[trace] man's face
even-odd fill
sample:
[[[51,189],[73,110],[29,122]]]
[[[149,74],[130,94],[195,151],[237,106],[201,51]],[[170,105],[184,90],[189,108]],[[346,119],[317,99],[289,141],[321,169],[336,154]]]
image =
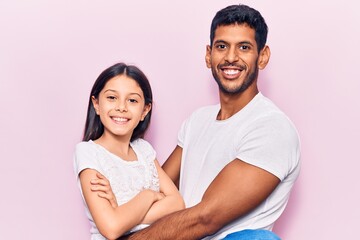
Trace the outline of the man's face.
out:
[[[222,92],[228,94],[235,94],[244,92],[249,86],[256,85],[256,81],[259,69],[258,62],[259,55],[255,38],[255,30],[244,24],[241,25],[235,24],[234,25],[220,26],[216,29],[212,48],[211,46],[207,46],[206,60],[207,67],[212,68],[212,73]]]

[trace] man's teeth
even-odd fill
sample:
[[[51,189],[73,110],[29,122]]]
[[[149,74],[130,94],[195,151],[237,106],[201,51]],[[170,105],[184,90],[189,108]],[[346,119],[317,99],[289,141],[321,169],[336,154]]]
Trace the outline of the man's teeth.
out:
[[[120,122],[125,122],[129,120],[125,118],[116,117],[113,117],[113,120]]]
[[[224,70],[224,73],[228,75],[235,75],[239,73],[239,70],[235,69],[228,69]]]

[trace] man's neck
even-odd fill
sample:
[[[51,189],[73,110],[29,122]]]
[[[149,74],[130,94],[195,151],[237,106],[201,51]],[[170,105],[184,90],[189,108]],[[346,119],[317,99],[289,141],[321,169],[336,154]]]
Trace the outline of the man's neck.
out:
[[[220,91],[219,95],[220,97],[220,105],[221,107],[217,117],[217,120],[225,120],[229,118],[238,112],[242,109],[257,95],[259,91],[258,91],[257,87],[253,88],[250,88],[243,92],[235,95],[231,94],[227,94]]]

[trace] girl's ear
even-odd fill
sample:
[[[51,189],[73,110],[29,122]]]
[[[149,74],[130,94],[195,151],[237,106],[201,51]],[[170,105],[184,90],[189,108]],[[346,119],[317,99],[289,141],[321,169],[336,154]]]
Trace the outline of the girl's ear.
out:
[[[259,55],[258,64],[258,68],[261,70],[265,68],[269,61],[271,53],[270,49],[267,45],[260,51]]]
[[[146,116],[149,112],[150,111],[152,106],[150,102],[148,105],[147,103],[144,107],[143,112],[141,117],[141,121],[143,121],[144,120]]]
[[[98,99],[97,99],[93,96],[92,95],[91,99],[93,106],[97,115],[99,115],[99,106]]]

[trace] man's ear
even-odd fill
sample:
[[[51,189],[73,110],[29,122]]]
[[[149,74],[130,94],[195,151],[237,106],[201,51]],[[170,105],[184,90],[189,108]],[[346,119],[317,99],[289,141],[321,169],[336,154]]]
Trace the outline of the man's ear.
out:
[[[91,98],[93,106],[97,115],[99,115],[99,106],[98,99],[96,99],[93,95]]]
[[[260,51],[259,55],[258,64],[258,68],[260,69],[264,69],[268,63],[270,58],[271,53],[270,49],[266,44],[263,49]]]
[[[206,65],[208,68],[211,68],[211,49],[210,45],[207,45],[206,48],[206,53],[205,57]]]
[[[148,113],[149,113],[152,107],[151,103],[148,104],[147,103],[144,107],[141,119],[141,121],[143,121]]]

